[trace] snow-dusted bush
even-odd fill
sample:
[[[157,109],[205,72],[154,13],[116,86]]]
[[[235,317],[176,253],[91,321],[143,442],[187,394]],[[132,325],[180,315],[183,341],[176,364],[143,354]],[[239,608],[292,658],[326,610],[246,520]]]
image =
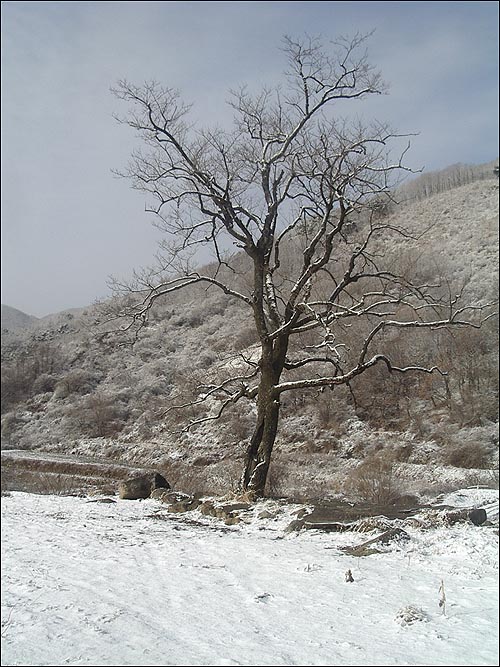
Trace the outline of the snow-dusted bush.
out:
[[[95,371],[79,369],[68,372],[58,383],[55,388],[55,398],[65,398],[72,394],[84,395],[90,393],[98,384],[102,378],[101,374]]]
[[[127,416],[127,411],[123,404],[121,404],[112,396],[97,392],[87,396],[74,407],[72,413],[74,418],[77,422],[81,432],[92,437],[103,437],[115,435],[122,430]]]
[[[250,406],[239,405],[228,411],[224,414],[221,424],[223,433],[229,441],[237,443],[244,440],[249,437],[254,427],[254,423],[255,417],[249,408]]]
[[[498,464],[498,423],[488,422],[481,426],[465,427],[461,428],[458,424],[446,420],[436,424],[432,432],[432,438],[440,444],[439,460],[446,465],[467,468],[490,468]]]
[[[490,464],[490,454],[484,444],[476,442],[476,443],[465,442],[457,445],[450,444],[444,449],[443,456],[444,463],[455,467],[466,468],[476,468],[474,469],[488,468]]]
[[[343,484],[343,490],[346,495],[362,501],[379,505],[391,505],[400,500],[403,494],[401,483],[394,474],[394,462],[385,458],[382,454],[369,456],[347,475]]]
[[[58,381],[57,377],[51,374],[43,373],[35,379],[32,386],[32,390],[34,394],[37,394],[51,392],[53,391]]]
[[[20,428],[24,423],[17,412],[13,411],[6,414],[2,417],[1,424],[1,433],[2,443],[8,446],[12,446],[16,444],[18,440],[18,432]]]

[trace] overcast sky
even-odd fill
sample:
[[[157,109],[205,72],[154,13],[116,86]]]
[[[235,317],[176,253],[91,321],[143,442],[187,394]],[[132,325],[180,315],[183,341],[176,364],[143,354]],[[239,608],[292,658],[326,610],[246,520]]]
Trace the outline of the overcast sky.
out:
[[[498,2],[8,2],[2,2],[2,302],[36,316],[89,304],[108,293],[106,282],[109,274],[128,278],[133,270],[152,262],[158,235],[144,209],[145,198],[111,172],[125,166],[134,142],[132,130],[115,122],[112,113],[125,111],[108,90],[121,77],[137,84],[153,79],[181,90],[199,118],[224,124],[230,120],[225,102],[228,90],[248,81],[251,86],[276,82],[285,65],[280,47],[282,35],[322,35],[328,39],[376,29],[368,44],[371,61],[379,67],[390,86],[390,95],[365,104],[362,114],[386,120],[401,132],[418,132],[408,159],[412,166],[434,170],[459,162],[479,164],[498,157]]]

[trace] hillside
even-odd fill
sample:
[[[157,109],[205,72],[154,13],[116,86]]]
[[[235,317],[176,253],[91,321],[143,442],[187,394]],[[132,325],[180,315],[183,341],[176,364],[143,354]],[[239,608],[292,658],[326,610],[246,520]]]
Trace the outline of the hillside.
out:
[[[34,330],[10,331],[2,342],[2,447],[108,458],[158,467],[185,487],[222,491],[237,485],[247,438],[251,433],[254,416],[251,404],[238,405],[219,422],[208,422],[187,433],[181,432],[187,418],[201,415],[199,404],[182,411],[171,407],[196,399],[197,384],[221,377],[224,370],[242,363],[241,353],[255,359],[255,333],[237,300],[210,289],[193,288],[189,293],[159,304],[134,347],[121,346],[116,335],[100,336],[94,322],[99,313],[95,306],[80,313],[65,313]],[[463,330],[451,336],[413,337],[411,345],[416,360],[436,359],[450,374],[430,381],[390,377],[382,369],[333,392],[300,392],[283,401],[283,415],[269,482],[269,492],[278,495],[322,495],[340,490],[363,493],[355,468],[364,459],[391,461],[401,493],[416,492],[433,483],[427,476],[427,464],[443,466],[442,483],[452,484],[457,467],[472,479],[487,479],[498,460],[497,397],[497,321],[490,319],[481,329]],[[383,248],[387,262],[405,262],[410,270],[426,280],[439,281],[473,302],[496,300],[498,256],[498,179],[492,176],[412,201],[390,213],[388,224],[406,224],[420,240],[393,239]],[[392,339],[390,344],[405,354],[406,338]]]
[[[32,327],[38,320],[38,318],[27,314],[17,309],[4,304],[1,304],[1,326],[2,330],[15,331]]]

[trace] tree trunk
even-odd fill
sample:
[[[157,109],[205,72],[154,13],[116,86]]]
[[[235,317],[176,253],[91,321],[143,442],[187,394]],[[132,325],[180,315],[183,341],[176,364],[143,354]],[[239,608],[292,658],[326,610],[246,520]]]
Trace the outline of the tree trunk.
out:
[[[259,400],[257,424],[246,452],[245,467],[241,482],[242,490],[252,492],[261,498],[264,494],[265,487],[278,426],[280,405],[279,399],[270,396],[266,399]]]
[[[262,345],[261,370],[261,378],[257,400],[257,423],[246,452],[244,471],[241,480],[242,491],[250,491],[261,498],[264,494],[265,487],[278,427],[280,408],[280,399],[275,387],[279,382],[284,366],[289,339],[285,336],[273,343]]]

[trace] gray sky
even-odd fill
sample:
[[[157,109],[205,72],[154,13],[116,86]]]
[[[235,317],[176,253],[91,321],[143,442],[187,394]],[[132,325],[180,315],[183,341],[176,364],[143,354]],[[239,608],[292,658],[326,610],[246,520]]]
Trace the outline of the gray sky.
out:
[[[2,302],[37,316],[87,304],[107,295],[107,276],[129,277],[133,269],[151,264],[158,235],[144,209],[145,197],[131,190],[128,181],[114,177],[111,170],[124,167],[134,143],[132,130],[116,123],[111,114],[125,110],[108,90],[121,77],[138,84],[153,79],[181,90],[200,118],[221,124],[231,121],[225,102],[228,90],[246,82],[253,86],[277,81],[285,65],[279,46],[283,35],[321,35],[328,39],[376,29],[368,44],[371,61],[380,67],[391,94],[363,104],[363,115],[388,121],[401,132],[417,132],[408,160],[412,167],[434,170],[459,162],[482,163],[498,157],[498,2],[15,2],[2,2]]]

